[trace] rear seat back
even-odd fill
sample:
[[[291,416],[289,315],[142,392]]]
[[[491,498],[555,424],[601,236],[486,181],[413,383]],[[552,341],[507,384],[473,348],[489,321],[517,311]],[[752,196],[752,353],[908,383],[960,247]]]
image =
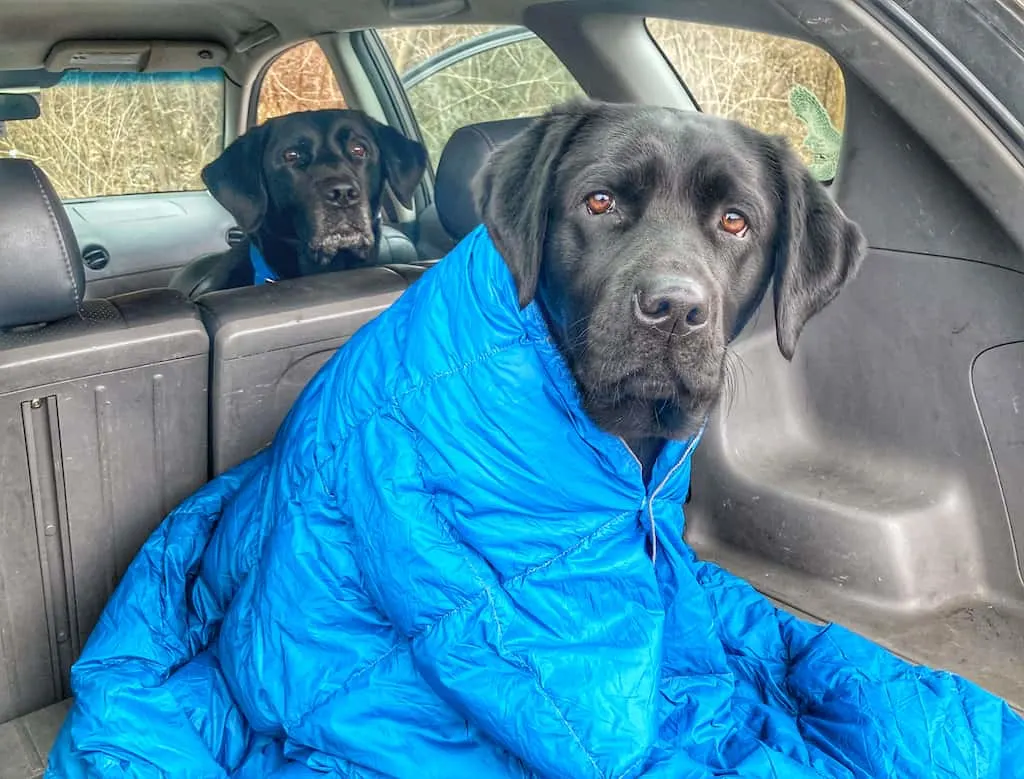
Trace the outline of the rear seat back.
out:
[[[69,670],[127,565],[167,511],[202,484],[207,476],[207,382],[209,341],[197,311],[179,294],[166,289],[83,302],[84,270],[76,242],[62,206],[42,172],[26,159],[0,159],[0,723],[69,696]]]
[[[198,299],[212,342],[210,410],[211,432],[211,464],[214,475],[230,469],[270,443],[278,427],[309,379],[358,329],[392,304],[425,269],[414,266],[380,266],[290,280],[279,283],[209,293]]]
[[[208,293],[198,299],[212,340],[210,400],[212,468],[214,475],[228,470],[270,443],[294,401],[312,376],[358,329],[388,307],[434,262],[427,260],[416,264],[388,265],[284,281],[276,284]],[[460,239],[479,223],[470,184],[492,148],[525,128],[529,121],[520,119],[469,126],[456,131],[445,148],[437,173],[436,199],[439,219],[453,238]]]

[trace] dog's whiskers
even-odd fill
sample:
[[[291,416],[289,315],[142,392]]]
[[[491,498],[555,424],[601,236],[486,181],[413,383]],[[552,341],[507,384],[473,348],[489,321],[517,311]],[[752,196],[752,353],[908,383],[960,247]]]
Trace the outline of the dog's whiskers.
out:
[[[737,353],[730,349],[725,352],[723,366],[722,402],[719,407],[723,406],[726,414],[730,412],[737,397],[740,388],[739,381],[744,380],[743,389],[746,389],[746,379],[750,369],[741,356]]]

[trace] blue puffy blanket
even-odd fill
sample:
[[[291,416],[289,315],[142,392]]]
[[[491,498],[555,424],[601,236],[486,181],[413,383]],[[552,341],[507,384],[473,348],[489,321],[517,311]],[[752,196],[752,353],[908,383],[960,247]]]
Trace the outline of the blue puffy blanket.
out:
[[[75,703],[50,757],[49,777],[395,777],[476,779],[510,777],[1013,777],[1024,776],[1024,725],[1006,704],[957,676],[909,665],[840,627],[812,625],[778,610],[749,586],[713,564],[699,561],[684,543],[682,510],[695,440],[667,445],[646,488],[637,462],[621,441],[597,429],[583,413],[570,376],[534,303],[520,312],[514,283],[483,228],[478,228],[383,315],[362,329],[310,382],[270,448],[204,488],[169,515],[133,562],[72,672]]]

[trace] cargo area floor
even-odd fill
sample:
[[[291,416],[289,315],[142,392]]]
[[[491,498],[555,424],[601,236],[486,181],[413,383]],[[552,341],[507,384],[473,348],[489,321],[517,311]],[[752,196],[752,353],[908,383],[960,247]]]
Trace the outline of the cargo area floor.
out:
[[[70,706],[70,701],[63,701],[6,723],[0,726],[0,779],[37,779],[43,775],[46,763],[46,756],[55,739]]]
[[[800,577],[791,570],[716,547],[712,550],[697,549],[702,558],[711,559],[749,582],[778,605],[799,616],[821,622],[836,622],[876,642],[909,661],[947,670],[963,676],[1004,699],[1019,712],[1024,713],[1024,613],[1019,606],[982,602],[964,602],[944,612],[925,616],[905,615],[863,604],[821,586],[821,582]]]

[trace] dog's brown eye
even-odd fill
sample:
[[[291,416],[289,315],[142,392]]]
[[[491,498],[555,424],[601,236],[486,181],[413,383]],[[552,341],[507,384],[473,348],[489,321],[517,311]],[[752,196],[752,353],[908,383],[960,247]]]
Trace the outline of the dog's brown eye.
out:
[[[615,206],[615,201],[611,194],[603,191],[599,191],[589,194],[585,199],[585,204],[590,214],[595,215],[600,215],[611,212]]]
[[[290,163],[294,163],[300,160],[301,154],[297,150],[293,149],[286,149],[282,154],[282,158],[285,162]]]
[[[353,141],[349,143],[348,151],[353,157],[360,158],[364,158],[367,153],[366,147],[361,143]]]
[[[741,237],[748,231],[748,226],[746,218],[740,213],[736,211],[727,211],[722,216],[720,222],[722,229],[731,234]]]

